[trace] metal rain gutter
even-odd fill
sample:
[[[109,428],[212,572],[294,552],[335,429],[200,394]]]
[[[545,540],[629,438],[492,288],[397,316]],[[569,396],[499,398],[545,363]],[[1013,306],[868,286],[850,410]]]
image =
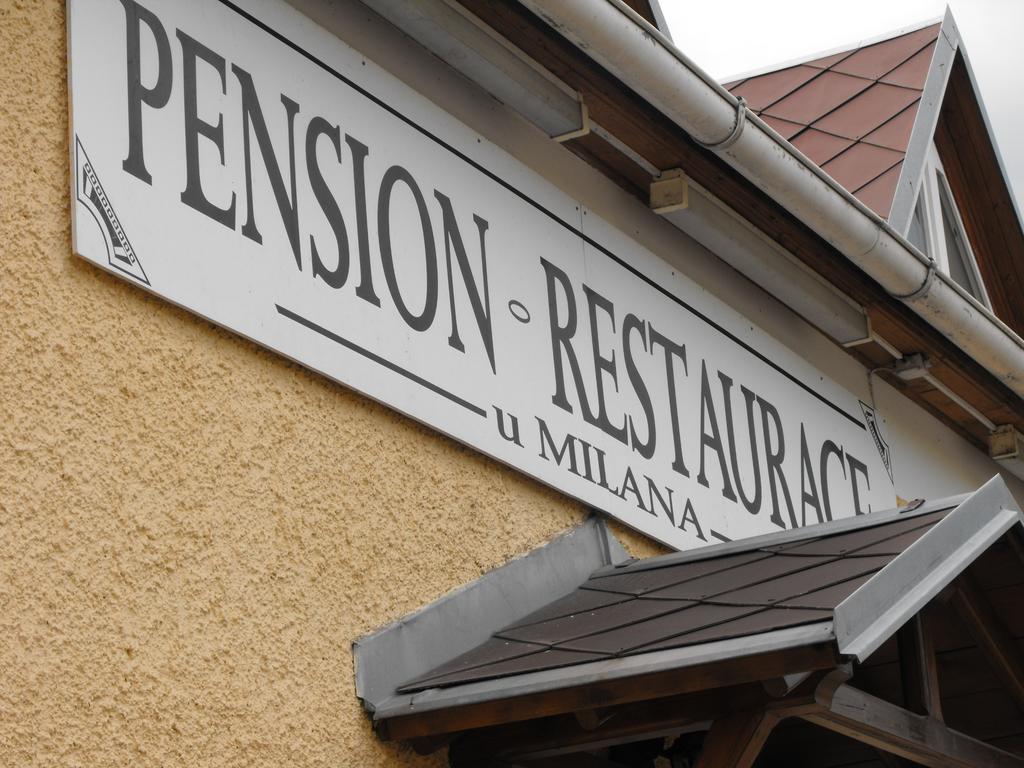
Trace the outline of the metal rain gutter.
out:
[[[893,297],[906,304],[1016,394],[1024,399],[1024,341],[952,280],[937,271],[934,264],[888,224],[782,138],[678,50],[666,37],[619,0],[550,3],[545,0],[518,0],[522,4],[685,130],[693,139],[717,155],[808,226],[882,286]]]

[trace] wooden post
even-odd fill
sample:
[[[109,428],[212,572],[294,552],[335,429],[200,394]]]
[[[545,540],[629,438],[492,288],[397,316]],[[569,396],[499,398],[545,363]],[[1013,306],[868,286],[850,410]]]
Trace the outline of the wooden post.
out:
[[[942,721],[941,702],[936,658],[928,611],[926,607],[899,630],[897,638],[899,652],[901,677],[905,708],[917,714],[927,715]]]
[[[760,753],[768,737],[780,718],[776,713],[762,708],[735,713],[715,720],[705,740],[704,745],[694,768],[750,768]]]

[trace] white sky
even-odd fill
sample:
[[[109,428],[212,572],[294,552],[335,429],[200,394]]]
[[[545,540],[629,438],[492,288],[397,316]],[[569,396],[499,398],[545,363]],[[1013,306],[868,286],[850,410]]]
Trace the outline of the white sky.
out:
[[[660,0],[674,41],[683,52],[714,77],[724,81],[731,76],[824,51],[843,47],[944,14],[946,0],[706,0]],[[1017,198],[1018,211],[1024,211],[1024,13],[1024,0],[950,0],[949,4],[959,28],[1008,175]]]

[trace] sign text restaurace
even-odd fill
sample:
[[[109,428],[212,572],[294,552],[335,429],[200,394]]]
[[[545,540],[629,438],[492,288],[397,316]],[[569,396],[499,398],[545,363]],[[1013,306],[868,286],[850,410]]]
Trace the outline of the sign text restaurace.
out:
[[[492,375],[500,375],[495,352],[487,267],[487,238],[501,237],[481,215],[472,214],[472,228],[459,225],[466,216],[440,188],[427,192],[403,166],[376,167],[370,145],[319,114],[305,119],[301,105],[286,94],[261,95],[252,75],[180,29],[174,31],[181,59],[172,53],[172,39],[157,15],[133,0],[122,0],[126,22],[128,144],[122,169],[148,185],[155,183],[146,165],[145,124],[163,110],[183,109],[185,185],[179,197],[183,204],[258,244],[265,226],[283,226],[297,270],[341,295],[399,314],[410,330],[420,333],[447,333],[447,345],[464,353],[467,328],[479,336]],[[709,489],[713,481],[722,497],[783,528],[831,519],[836,492],[860,515],[864,488],[870,488],[868,467],[833,439],[809,445],[803,423],[783,419],[775,405],[707,360],[688,359],[686,342],[632,312],[623,313],[594,287],[575,281],[551,261],[539,256],[546,287],[550,344],[552,404],[632,450],[634,465],[610,466],[607,452],[580,434],[555,433],[540,414],[527,419],[494,406],[495,425],[503,438],[653,515],[664,515],[672,525],[706,538],[693,504],[676,498],[675,484],[695,482]],[[412,227],[422,233],[423,295],[412,298],[402,293],[392,245],[392,227]],[[228,199],[211,200],[204,190],[200,148],[215,149],[223,166],[226,154],[242,153],[245,173]],[[226,136],[222,113],[213,122],[197,97],[197,72],[202,67],[217,75],[222,93],[236,99],[243,129],[240,136]],[[296,189],[297,173],[305,173],[319,209],[333,233],[334,243],[319,242],[311,233],[304,242]],[[324,145],[331,161],[348,168],[355,201],[355,221],[347,221],[320,164]],[[253,173],[265,173],[277,206],[277,216],[255,208]],[[651,478],[642,467],[658,450],[669,451],[674,478]],[[607,390],[631,389],[635,408],[616,413],[607,405]],[[656,387],[639,372],[641,356],[656,357],[666,388]],[[412,196],[416,219],[391,221],[395,195]],[[788,451],[799,450],[800,483],[791,485],[781,467]],[[143,77],[143,44],[156,46],[156,77]],[[681,403],[677,394],[684,379],[699,380],[699,398]],[[465,291],[474,316],[460,326],[455,290]],[[279,120],[287,129],[287,146],[275,146],[266,120]],[[296,168],[296,141],[305,142],[305,169]],[[174,78],[180,78],[182,104],[170,103]],[[367,195],[376,194],[376,222],[368,221]],[[445,259],[439,260],[434,231],[441,232]],[[581,364],[580,348],[588,349],[593,366]],[[375,268],[383,272],[384,286],[375,281]],[[447,286],[447,307],[442,306],[442,286]],[[685,446],[698,446],[689,456]]]

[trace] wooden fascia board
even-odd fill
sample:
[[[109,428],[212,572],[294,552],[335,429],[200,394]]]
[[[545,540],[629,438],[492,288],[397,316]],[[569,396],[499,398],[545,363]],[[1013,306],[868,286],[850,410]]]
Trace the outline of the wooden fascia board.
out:
[[[762,725],[770,728],[783,719],[816,711],[815,690],[827,673],[820,672],[809,677],[787,696],[772,697],[761,683],[714,689],[598,710],[598,719],[594,728],[583,727],[571,714],[482,729],[462,736],[453,743],[448,756],[453,768],[474,768],[494,758],[513,763],[568,756],[583,751],[595,751],[617,745],[677,735],[683,731],[708,730],[712,723],[725,722],[738,713],[752,715]]]
[[[717,688],[740,685],[802,672],[834,668],[839,662],[834,642],[819,642],[813,644],[718,661],[698,666],[691,666],[577,686],[540,691],[535,694],[501,698],[380,719],[375,724],[379,735],[386,740],[409,740],[591,709],[644,701]]]
[[[762,707],[770,700],[761,684],[754,683],[728,688],[721,688],[599,709],[597,727],[585,728],[574,715],[567,714],[481,729],[459,739],[449,752],[453,768],[473,765],[486,758],[495,756],[511,760],[530,760],[604,748],[617,744],[662,737],[676,733],[695,724],[706,723],[730,712]]]

